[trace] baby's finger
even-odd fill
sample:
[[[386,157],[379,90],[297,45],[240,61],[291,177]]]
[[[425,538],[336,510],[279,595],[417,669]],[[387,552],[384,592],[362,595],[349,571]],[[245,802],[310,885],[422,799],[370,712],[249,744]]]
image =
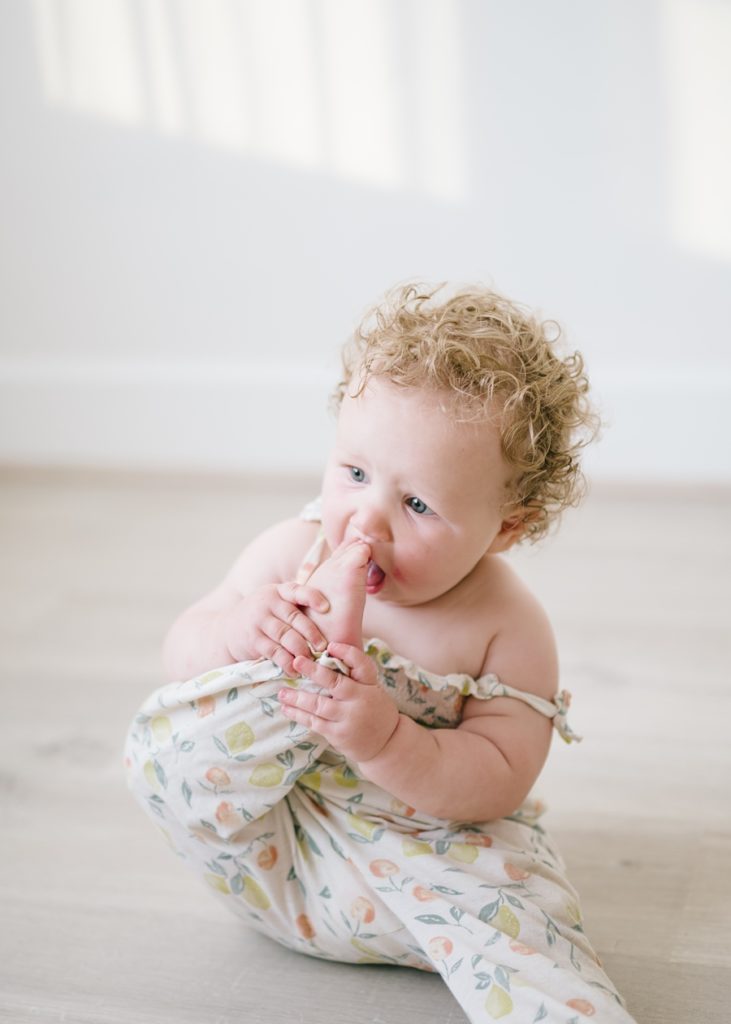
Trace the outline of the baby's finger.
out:
[[[320,719],[326,721],[332,721],[336,719],[340,709],[328,694],[317,694],[301,690],[281,689],[278,694],[280,704],[285,706],[285,710],[295,710],[310,716],[312,720]]]
[[[327,648],[327,654],[341,661],[351,670],[349,677],[360,683],[377,684],[377,670],[374,662],[361,648],[343,643],[331,642]]]
[[[273,608],[273,612],[305,641],[304,645],[298,645],[297,649],[291,648],[293,654],[309,654],[308,643],[312,649],[320,652],[325,650],[327,641],[318,627],[308,616],[295,605],[288,602],[283,601]]]
[[[272,614],[265,619],[260,628],[266,637],[277,646],[283,648],[292,656],[309,654],[310,650],[307,640],[295,629],[285,621]]]
[[[318,590],[309,586],[292,582],[285,582],[277,585],[277,591],[284,600],[302,607],[310,607],[317,612],[326,613],[330,610],[330,604],[326,597]]]
[[[289,677],[294,677],[298,674],[295,669],[293,663],[293,657],[286,649],[275,642],[269,636],[264,636],[257,646],[257,653],[261,656],[273,662]]]
[[[299,674],[309,679],[319,685],[331,689],[336,686],[338,682],[344,678],[340,673],[336,672],[305,656],[296,656],[293,661],[294,670]]]

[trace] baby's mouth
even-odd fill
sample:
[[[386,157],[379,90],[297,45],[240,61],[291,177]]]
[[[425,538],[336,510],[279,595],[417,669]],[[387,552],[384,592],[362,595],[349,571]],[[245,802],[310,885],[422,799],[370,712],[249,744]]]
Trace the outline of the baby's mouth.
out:
[[[370,560],[367,567],[366,590],[367,594],[375,594],[381,589],[385,581],[386,575],[382,568],[372,560]]]

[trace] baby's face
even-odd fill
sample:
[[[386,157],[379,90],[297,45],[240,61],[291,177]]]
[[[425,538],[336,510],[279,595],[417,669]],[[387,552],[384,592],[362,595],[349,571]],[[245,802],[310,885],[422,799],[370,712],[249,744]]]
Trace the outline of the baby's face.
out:
[[[344,539],[364,538],[371,546],[373,565],[369,567],[367,591],[371,597],[402,605],[418,605],[439,597],[466,577],[486,552],[500,550],[506,545],[504,500],[509,471],[501,453],[498,426],[486,420],[473,423],[456,422],[442,407],[444,396],[433,391],[399,388],[384,379],[371,378],[361,396],[344,398],[340,412],[336,443],[324,477],[322,518],[326,539],[332,551]]]

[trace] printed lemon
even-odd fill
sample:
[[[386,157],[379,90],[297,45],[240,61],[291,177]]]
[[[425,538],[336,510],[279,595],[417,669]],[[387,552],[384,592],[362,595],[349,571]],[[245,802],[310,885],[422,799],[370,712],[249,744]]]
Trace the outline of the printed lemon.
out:
[[[495,928],[514,939],[518,937],[520,930],[520,924],[516,916],[508,906],[502,905],[495,916],[490,922]]]
[[[304,773],[299,777],[298,782],[304,787],[319,791],[321,784],[321,773],[317,771],[309,772]]]
[[[425,854],[432,853],[431,845],[427,842],[418,840],[411,838],[405,838],[402,842],[402,851],[405,856],[411,857]]]
[[[244,886],[241,895],[250,905],[258,909],[267,910],[270,906],[270,902],[268,897],[259,884],[252,877],[248,876],[244,880]]]
[[[450,847],[448,851],[448,856],[453,860],[464,863],[472,863],[478,858],[478,847],[464,843],[451,843]]]
[[[143,774],[149,786],[158,793],[161,788],[159,780],[155,771],[155,767],[152,759],[145,762],[143,769]]]
[[[575,901],[571,901],[566,904],[565,911],[568,919],[574,927],[580,926],[582,922],[582,916],[580,908]]]
[[[226,894],[230,894],[230,889],[226,879],[219,875],[210,873],[206,873],[204,877],[210,886],[217,891]]]
[[[197,679],[198,684],[203,685],[217,678],[223,674],[222,670],[213,670],[208,672],[201,676]]]
[[[339,766],[333,774],[334,781],[339,785],[346,788],[356,788],[358,785],[358,779],[354,777],[345,766]]]
[[[493,984],[490,990],[485,1003],[485,1008],[488,1013],[493,1019],[497,1019],[510,1013],[513,1009],[513,1002],[509,994],[506,990],[495,984]]]
[[[155,739],[158,743],[162,743],[168,740],[172,732],[170,720],[167,716],[156,716],[151,721],[151,728]]]
[[[350,942],[352,946],[364,955],[362,959],[357,962],[361,963],[367,962],[380,963],[382,962],[374,952],[367,946],[355,937],[351,937]]]
[[[374,835],[380,826],[376,823],[367,820],[356,814],[351,814],[348,818],[348,824],[353,830],[368,840],[372,840]]]
[[[282,781],[284,777],[284,769],[281,765],[277,765],[272,763],[268,763],[257,766],[251,774],[250,779],[250,784],[261,787],[273,787],[279,785]]]
[[[224,733],[226,744],[230,753],[235,754],[242,752],[248,748],[254,741],[255,737],[253,732],[249,725],[244,721],[240,721],[230,726]]]

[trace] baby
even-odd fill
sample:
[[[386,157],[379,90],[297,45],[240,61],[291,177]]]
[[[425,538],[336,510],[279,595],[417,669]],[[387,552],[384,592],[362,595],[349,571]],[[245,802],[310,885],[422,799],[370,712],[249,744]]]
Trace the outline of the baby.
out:
[[[547,756],[553,725],[568,740],[567,694],[559,692],[554,636],[545,612],[501,554],[520,541],[538,539],[582,491],[577,455],[595,427],[580,355],[559,358],[540,321],[485,288],[466,290],[438,301],[436,291],[409,286],[395,291],[365,319],[345,353],[336,442],[325,471],[321,497],[300,516],[271,527],[246,547],[221,584],[177,619],[165,641],[165,663],[173,683],[152,695],[130,729],[127,756],[131,787],[180,853],[235,910],[282,944],[331,960],[395,963],[440,972],[471,1020],[575,1021],[586,1015],[613,1022],[631,1021],[582,931],[577,898],[564,876],[563,863],[537,820],[540,809],[526,798]]]

